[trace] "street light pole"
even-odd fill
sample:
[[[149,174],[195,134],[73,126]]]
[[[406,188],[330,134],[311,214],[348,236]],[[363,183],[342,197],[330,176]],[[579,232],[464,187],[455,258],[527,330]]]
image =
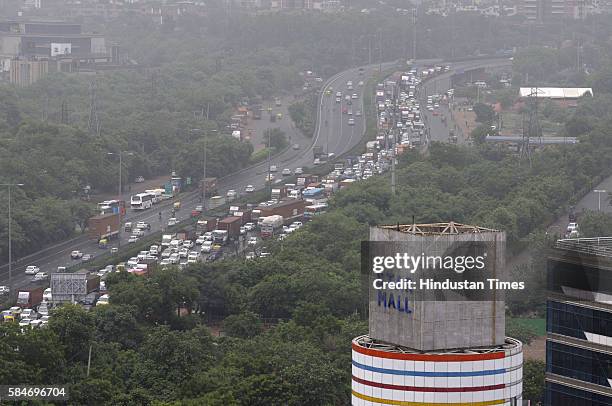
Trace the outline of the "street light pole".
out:
[[[122,198],[122,158],[123,152],[130,156],[134,155],[132,152],[119,150],[120,151],[116,153],[112,152],[107,152],[107,155],[119,155],[119,170],[118,193],[118,201],[124,200]],[[119,217],[120,215],[119,227],[118,246],[121,247],[121,238],[120,234],[123,226],[122,215],[120,212]]]
[[[13,289],[12,278],[12,201],[12,187],[17,186],[21,187],[25,184],[21,183],[7,183],[0,185],[8,188],[8,263],[9,285],[9,293],[12,293]]]
[[[607,191],[605,190],[594,190],[594,192],[598,194],[598,211],[601,211],[601,194],[603,193],[607,193]]]

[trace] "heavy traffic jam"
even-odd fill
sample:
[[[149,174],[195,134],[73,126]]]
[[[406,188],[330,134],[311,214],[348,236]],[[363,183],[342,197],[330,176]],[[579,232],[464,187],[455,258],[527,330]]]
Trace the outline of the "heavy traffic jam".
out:
[[[377,138],[366,143],[366,151],[358,155],[337,158],[324,152],[322,147],[313,146],[313,167],[328,162],[331,171],[324,175],[304,173],[304,168],[280,169],[280,165],[270,162],[268,172],[265,176],[269,199],[255,204],[241,202],[256,191],[254,185],[247,185],[243,191],[230,190],[219,196],[216,178],[205,178],[198,186],[209,198],[190,212],[187,220],[180,221],[176,214],[181,212],[180,196],[175,188],[168,187],[149,190],[131,196],[129,208],[138,211],[154,211],[164,201],[170,201],[171,216],[164,222],[160,210],[158,221],[163,222],[161,236],[153,238],[150,223],[143,221],[124,221],[127,202],[116,200],[100,202],[97,206],[98,214],[88,220],[89,238],[97,242],[100,249],[109,249],[109,242],[124,232],[128,236],[128,249],[147,240],[146,246],[127,260],[118,262],[121,253],[118,247],[110,248],[109,263],[99,269],[91,269],[92,254],[75,250],[70,253],[70,260],[75,262],[76,273],[62,265],[52,272],[43,272],[35,263],[28,266],[25,272],[32,277],[31,286],[19,289],[15,306],[2,312],[2,321],[19,321],[21,327],[44,327],[48,321],[52,307],[67,303],[78,303],[87,308],[108,304],[110,299],[104,281],[111,272],[128,272],[145,278],[154,268],[175,266],[181,269],[204,262],[213,262],[228,257],[238,257],[247,260],[256,260],[271,255],[267,245],[270,240],[282,240],[299,230],[311,220],[327,211],[330,198],[337,192],[353,184],[387,172],[398,155],[409,149],[426,146],[427,130],[421,118],[421,106],[418,98],[419,86],[425,78],[432,77],[449,69],[437,66],[420,72],[415,69],[395,74],[375,87]],[[341,104],[343,113],[349,116],[349,124],[362,115],[362,111],[351,109],[357,94],[344,94],[334,91],[336,103]],[[422,100],[426,109],[437,108],[432,97]],[[353,83],[348,81],[346,89],[352,89]]]

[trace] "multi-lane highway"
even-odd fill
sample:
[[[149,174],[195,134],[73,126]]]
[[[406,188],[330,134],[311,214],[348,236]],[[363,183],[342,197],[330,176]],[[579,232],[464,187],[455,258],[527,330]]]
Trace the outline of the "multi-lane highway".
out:
[[[324,150],[337,156],[347,152],[360,142],[365,130],[365,114],[363,104],[363,87],[357,85],[361,81],[365,82],[377,71],[378,65],[371,65],[366,67],[349,69],[333,76],[322,85],[317,114],[316,130],[312,139],[299,134],[292,134],[292,144],[300,144],[300,150],[288,149],[274,158],[270,164],[278,166],[277,178],[281,177],[280,172],[285,168],[309,167],[313,166],[313,146],[322,146]],[[105,252],[98,248],[96,243],[83,236],[56,245],[19,261],[13,266],[12,283],[15,288],[28,284],[31,276],[24,274],[25,266],[33,264],[39,266],[42,271],[53,272],[60,266],[69,266],[74,264],[69,255],[72,250],[78,250],[95,256]],[[257,189],[264,188],[269,162],[262,163],[223,177],[218,182],[219,193],[224,195],[230,188],[242,193],[247,185],[252,185]],[[502,59],[462,62],[451,65],[451,71],[441,75],[427,82],[424,87],[430,95],[434,88],[439,93],[450,88],[450,78],[455,71],[481,67],[490,67],[510,63],[507,59]],[[151,232],[160,231],[166,224],[170,216],[171,200],[144,212],[128,211],[125,221],[145,221],[151,224]],[[353,101],[352,109],[354,113],[358,110],[362,112],[361,116],[352,115],[355,120],[355,125],[348,125],[348,115],[341,112],[345,102],[336,103],[334,93],[341,90],[343,96],[357,92],[359,98]],[[199,202],[198,192],[193,192],[179,197],[182,207],[175,217],[184,221]],[[447,140],[449,130],[444,131],[433,115],[429,123],[433,140]],[[8,284],[8,267],[5,265],[0,268],[0,284]],[[126,245],[129,234],[122,231],[119,240],[111,246]],[[390,62],[382,65],[383,70],[396,66],[397,62]],[[347,81],[353,81],[353,90],[347,90]],[[162,211],[162,221],[158,217],[158,211]],[[330,95],[326,95],[326,90],[333,88]]]
[[[360,141],[365,129],[364,116],[355,117],[355,125],[348,125],[348,115],[342,114],[341,107],[344,103],[336,103],[334,95],[326,96],[324,91],[333,87],[333,92],[342,91],[343,95],[357,93],[360,97],[353,101],[353,110],[363,110],[363,88],[357,85],[360,80],[367,81],[374,71],[374,65],[365,67],[361,76],[358,68],[347,70],[332,77],[323,85],[319,101],[317,126],[313,138],[306,137],[298,133],[292,134],[292,144],[300,144],[300,150],[290,148],[272,159],[271,164],[278,166],[277,179],[281,177],[280,173],[284,168],[313,167],[313,146],[318,145],[328,151],[339,155],[351,149]],[[69,266],[78,262],[70,260],[70,252],[75,249],[95,256],[105,252],[97,247],[97,243],[82,236],[49,248],[15,264],[12,270],[12,285],[18,287],[28,284],[32,276],[24,274],[25,266],[33,264],[39,266],[41,270],[51,273],[57,270],[58,266]],[[228,190],[233,189],[242,194],[246,185],[252,185],[257,189],[264,188],[268,167],[268,161],[229,175],[218,180],[219,194],[225,195]],[[128,210],[125,221],[144,221],[151,224],[151,233],[163,229],[171,215],[171,200],[142,212]],[[181,201],[181,209],[175,215],[179,220],[185,220],[200,202],[197,191],[176,198]],[[8,266],[0,267],[0,285],[8,283]],[[110,246],[126,245],[130,234],[122,231],[119,239]],[[347,81],[353,81],[354,90],[350,91],[346,87]],[[394,63],[385,63],[383,69],[390,67]],[[163,219],[160,222],[158,214],[161,210]]]

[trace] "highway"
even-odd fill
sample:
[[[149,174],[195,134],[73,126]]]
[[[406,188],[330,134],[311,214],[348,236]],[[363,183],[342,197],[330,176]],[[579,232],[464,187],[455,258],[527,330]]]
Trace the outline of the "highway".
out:
[[[272,159],[271,164],[277,166],[276,180],[280,178],[282,169],[288,168],[293,170],[298,167],[313,167],[313,146],[322,146],[325,151],[339,155],[348,151],[360,142],[365,131],[363,99],[363,88],[357,85],[360,80],[366,82],[378,70],[379,64],[364,66],[362,75],[357,67],[338,73],[327,80],[321,88],[315,133],[313,139],[292,133],[292,143],[301,145],[299,150],[288,149]],[[107,252],[97,247],[97,242],[81,236],[31,255],[15,263],[12,272],[12,284],[15,289],[29,284],[32,276],[24,274],[26,265],[38,265],[42,271],[51,273],[56,271],[58,266],[71,266],[78,262],[70,259],[70,252],[75,249],[94,256]],[[228,190],[233,189],[242,194],[246,185],[253,185],[256,190],[264,188],[268,167],[268,161],[259,164],[228,175],[218,180],[219,194],[225,195]],[[167,224],[173,199],[145,211],[137,212],[128,209],[125,221],[144,221],[151,224],[151,233],[161,230]],[[451,65],[451,71],[443,74],[427,82],[425,87],[430,93],[434,87],[439,92],[443,92],[450,87],[450,81],[453,71],[481,67],[496,66],[511,63],[507,60],[494,59],[459,63]],[[342,113],[341,107],[346,103],[335,103],[335,95],[336,91],[342,91],[343,97],[347,94],[357,93],[359,97],[351,105],[353,112],[361,110],[362,116],[358,117],[354,115],[355,125],[348,125],[348,115]],[[181,202],[181,209],[175,215],[179,221],[187,219],[199,201],[199,192],[191,192],[178,198]],[[433,117],[430,122],[432,139],[441,141],[448,138],[448,129],[445,134],[441,123],[435,124],[440,119]],[[8,285],[8,265],[3,265],[0,269],[0,285]],[[130,233],[125,233],[122,229],[119,240],[109,246],[126,245]],[[397,65],[396,61],[382,64],[383,71]],[[349,80],[353,82],[353,90],[349,91],[346,85]],[[332,95],[326,96],[324,91],[332,87]],[[162,211],[162,222],[158,218],[158,211]]]
[[[333,92],[342,91],[343,95],[357,93],[360,97],[353,101],[352,110],[363,110],[363,88],[356,86],[360,80],[366,81],[374,74],[377,64],[364,67],[363,75],[359,75],[359,69],[355,68],[336,74],[324,83],[319,100],[317,124],[313,138],[306,137],[300,134],[292,134],[292,144],[300,144],[300,150],[288,149],[271,160],[271,165],[278,166],[278,171],[275,175],[277,179],[281,178],[281,172],[283,168],[313,167],[313,146],[319,145],[329,152],[339,155],[353,148],[361,139],[365,130],[364,116],[355,117],[355,125],[348,125],[348,115],[341,113],[341,103],[335,103],[335,95],[325,96],[325,90],[333,86]],[[12,271],[12,284],[15,289],[29,284],[32,276],[24,273],[26,265],[37,265],[43,271],[50,273],[55,272],[59,266],[71,266],[79,262],[70,259],[70,251],[77,250],[95,256],[107,252],[97,247],[97,242],[90,240],[85,236],[80,236],[44,250],[14,264]],[[187,219],[196,205],[201,204],[199,200],[199,192],[191,192],[143,211],[127,210],[125,221],[144,221],[151,224],[151,230],[147,234],[159,231],[166,225],[171,213],[171,203],[177,200],[181,200],[181,208],[175,216],[179,221]],[[256,190],[264,188],[268,167],[268,161],[259,164],[218,179],[219,195],[225,195],[231,188],[243,194],[246,185],[253,185]],[[115,241],[108,247],[125,246],[130,234],[121,230],[119,241]],[[0,285],[8,285],[8,264],[0,267]],[[348,80],[353,81],[354,90],[349,91],[345,88]],[[395,62],[383,63],[383,70],[393,66]],[[162,211],[162,222],[158,216],[158,211]]]

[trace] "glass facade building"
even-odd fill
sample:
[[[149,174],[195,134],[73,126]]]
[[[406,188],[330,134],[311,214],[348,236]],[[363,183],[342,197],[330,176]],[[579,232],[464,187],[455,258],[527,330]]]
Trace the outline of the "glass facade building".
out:
[[[547,287],[548,291],[547,308],[546,389],[545,406],[612,406],[612,238],[583,238],[576,239],[559,240],[549,255],[547,263]]]

